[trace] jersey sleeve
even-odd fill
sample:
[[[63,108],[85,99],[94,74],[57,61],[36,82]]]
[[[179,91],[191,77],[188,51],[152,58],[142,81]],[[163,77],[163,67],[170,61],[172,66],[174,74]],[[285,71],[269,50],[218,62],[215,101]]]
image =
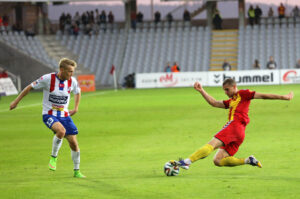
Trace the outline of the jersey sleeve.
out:
[[[240,90],[239,93],[242,98],[246,100],[250,100],[254,98],[255,92],[256,91],[251,91],[248,89],[246,90]]]
[[[50,76],[51,75],[47,74],[40,77],[40,78],[35,81],[31,83],[31,86],[34,88],[32,89],[37,89],[46,88],[47,84],[49,81]]]
[[[227,99],[229,100],[223,100],[223,104],[224,104],[226,109],[228,109],[230,104],[231,99]]]
[[[81,91],[80,86],[79,88],[78,82],[74,77],[72,80],[72,92],[75,94],[79,94]]]

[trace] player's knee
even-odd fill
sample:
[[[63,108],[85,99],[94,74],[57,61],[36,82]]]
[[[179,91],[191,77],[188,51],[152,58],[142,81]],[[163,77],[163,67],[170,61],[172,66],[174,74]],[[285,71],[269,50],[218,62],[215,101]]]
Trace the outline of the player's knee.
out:
[[[59,129],[56,131],[57,138],[58,137],[61,139],[65,136],[66,130],[63,128]]]
[[[213,161],[215,165],[216,166],[222,167],[221,166],[220,161],[222,160],[215,158]]]

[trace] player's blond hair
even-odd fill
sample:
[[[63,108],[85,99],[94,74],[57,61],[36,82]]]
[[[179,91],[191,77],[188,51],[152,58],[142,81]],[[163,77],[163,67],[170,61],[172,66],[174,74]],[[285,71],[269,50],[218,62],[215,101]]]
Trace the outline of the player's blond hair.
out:
[[[233,79],[229,78],[225,80],[224,79],[223,86],[225,85],[234,86],[236,85],[236,81]]]
[[[62,58],[61,60],[60,58],[59,64],[59,68],[65,68],[70,65],[71,66],[75,68],[77,67],[77,63],[73,60],[66,58]]]

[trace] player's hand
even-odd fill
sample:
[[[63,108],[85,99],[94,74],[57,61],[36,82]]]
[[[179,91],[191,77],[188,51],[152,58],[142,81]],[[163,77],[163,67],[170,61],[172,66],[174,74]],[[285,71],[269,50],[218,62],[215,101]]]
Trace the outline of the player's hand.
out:
[[[78,110],[73,109],[75,110],[70,110],[69,112],[70,116],[72,116],[76,113],[77,113]]]
[[[200,92],[203,91],[202,85],[198,82],[195,82],[194,87],[194,89]]]
[[[295,93],[291,92],[288,94],[284,96],[286,96],[286,100],[292,100],[294,96],[294,94]]]
[[[16,108],[18,103],[15,101],[13,101],[10,105],[10,110],[12,110]]]

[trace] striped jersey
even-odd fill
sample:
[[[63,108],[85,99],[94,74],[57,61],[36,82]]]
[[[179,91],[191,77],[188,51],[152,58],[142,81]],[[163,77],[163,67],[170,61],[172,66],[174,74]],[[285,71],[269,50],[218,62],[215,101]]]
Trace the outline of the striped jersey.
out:
[[[77,80],[73,77],[72,76],[70,80],[60,80],[57,75],[57,73],[49,73],[51,74],[46,74],[41,77],[37,80],[32,83],[31,86],[35,89],[43,89],[43,109],[42,113],[43,115],[47,114],[52,115],[58,117],[67,117],[69,116],[68,107],[70,99],[70,94],[71,90],[74,94],[76,94],[80,93],[80,89],[78,85]]]
[[[250,101],[254,98],[255,92],[256,91],[251,91],[247,89],[248,90],[240,90],[231,98],[227,100],[224,100],[223,103],[225,106],[225,108],[229,108],[229,121],[236,120],[238,120],[246,125],[248,124],[250,120],[248,116]]]

